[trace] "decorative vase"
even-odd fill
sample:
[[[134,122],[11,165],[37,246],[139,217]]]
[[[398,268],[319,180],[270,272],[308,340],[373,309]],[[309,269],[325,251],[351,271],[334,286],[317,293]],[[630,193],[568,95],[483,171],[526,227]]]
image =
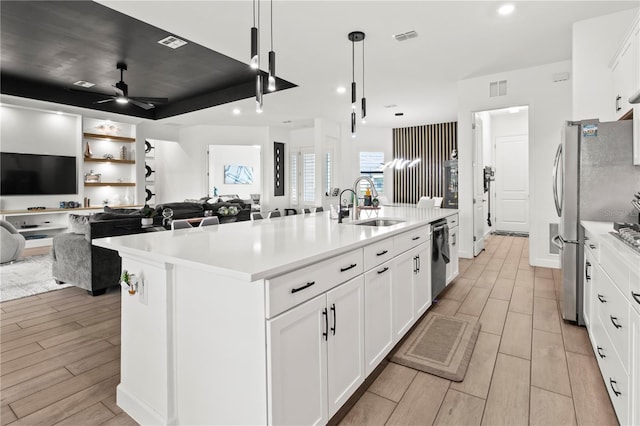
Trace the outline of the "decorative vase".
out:
[[[120,159],[122,160],[126,160],[127,158],[127,149],[125,145],[122,145],[120,149]]]
[[[86,158],[91,158],[92,156],[92,151],[89,142],[87,141],[85,145],[84,156]]]
[[[141,219],[141,223],[143,227],[147,227],[152,225],[153,223],[153,218],[148,218],[144,217],[142,218]]]

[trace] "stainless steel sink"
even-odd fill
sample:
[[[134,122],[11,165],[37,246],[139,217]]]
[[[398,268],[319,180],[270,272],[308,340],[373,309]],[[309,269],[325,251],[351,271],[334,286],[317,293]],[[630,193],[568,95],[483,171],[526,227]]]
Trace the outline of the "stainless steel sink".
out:
[[[389,219],[370,219],[372,220],[367,220],[359,222],[353,223],[354,225],[363,226],[390,226],[405,222],[405,221],[401,220]]]

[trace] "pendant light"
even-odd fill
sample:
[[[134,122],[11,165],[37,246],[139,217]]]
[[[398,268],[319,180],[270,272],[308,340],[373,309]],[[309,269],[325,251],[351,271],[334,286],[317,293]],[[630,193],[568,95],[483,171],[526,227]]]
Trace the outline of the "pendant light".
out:
[[[270,18],[271,22],[270,29],[270,33],[271,49],[268,54],[269,66],[268,85],[268,89],[271,93],[276,90],[276,82],[275,67],[276,55],[273,49],[273,0],[270,0]]]
[[[357,107],[357,96],[356,92],[355,71],[355,43],[358,42],[363,41],[365,37],[364,33],[360,31],[353,31],[348,34],[348,38],[352,43],[352,72],[351,95],[352,108],[351,119],[351,129],[352,137],[356,138],[356,115],[355,111]],[[366,108],[366,101],[363,97],[363,112]]]
[[[262,77],[260,67],[260,57],[259,53],[260,49],[259,36],[258,30],[256,28],[255,35],[256,33],[255,48],[256,53],[255,58],[255,63],[254,61],[254,57],[252,57],[252,62],[251,66],[256,69],[256,113],[260,114],[263,110],[263,90]],[[260,26],[260,0],[257,0],[257,19],[258,29]],[[256,0],[254,0],[254,26],[255,22],[256,8],[255,6]],[[252,54],[253,52],[254,44],[252,38]],[[253,28],[252,33],[253,35]]]
[[[253,26],[250,31],[251,39],[251,50],[250,67],[253,69],[259,69],[259,44],[258,46],[259,36],[258,28],[256,25],[256,0],[253,0]]]
[[[361,120],[362,124],[366,124],[366,108],[365,85],[365,63],[364,42],[364,38],[363,36],[362,47],[362,88],[361,111]]]

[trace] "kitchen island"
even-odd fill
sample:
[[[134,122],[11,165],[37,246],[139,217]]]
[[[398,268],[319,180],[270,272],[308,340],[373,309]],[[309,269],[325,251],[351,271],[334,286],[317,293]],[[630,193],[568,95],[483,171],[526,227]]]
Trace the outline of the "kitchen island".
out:
[[[457,209],[417,209],[413,207],[382,207],[378,217],[401,221],[388,226],[371,226],[348,223],[339,224],[329,218],[329,213],[300,215],[192,229],[131,235],[93,240],[97,246],[119,251],[124,267],[139,283],[135,295],[122,288],[121,382],[117,392],[117,404],[141,424],[314,424],[327,422],[431,305],[431,223],[446,217],[457,217]],[[452,257],[457,258],[456,248],[451,248]]]

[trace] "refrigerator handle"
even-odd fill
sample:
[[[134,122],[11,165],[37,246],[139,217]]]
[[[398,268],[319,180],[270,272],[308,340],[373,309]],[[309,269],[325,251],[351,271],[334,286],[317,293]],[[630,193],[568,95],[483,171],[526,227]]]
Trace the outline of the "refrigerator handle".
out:
[[[555,157],[553,170],[552,175],[552,179],[554,201],[558,217],[562,217],[562,205],[558,197],[557,178],[558,169],[560,164],[560,160],[562,155],[562,144],[559,144]],[[564,176],[561,176],[563,182],[564,180]],[[564,170],[561,172],[564,173]]]
[[[559,250],[563,250],[563,246],[562,239],[559,235],[557,235],[552,238],[552,242],[554,246],[556,246]]]

